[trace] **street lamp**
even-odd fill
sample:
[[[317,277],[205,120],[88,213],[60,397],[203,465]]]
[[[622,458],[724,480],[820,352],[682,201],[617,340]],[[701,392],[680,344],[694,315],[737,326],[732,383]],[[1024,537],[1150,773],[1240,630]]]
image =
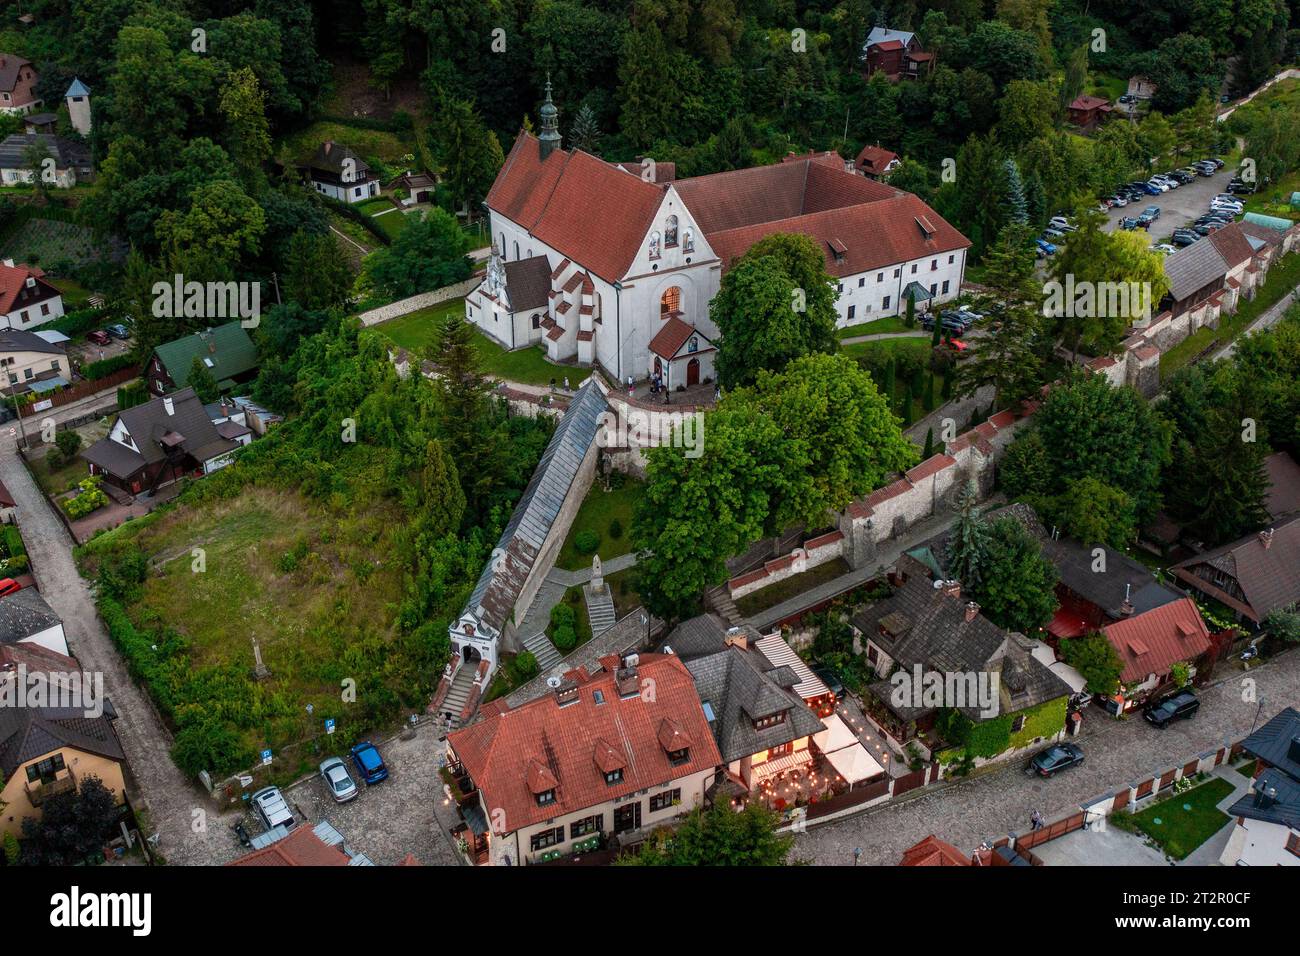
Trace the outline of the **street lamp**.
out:
[[[1265,696],[1261,695],[1258,700],[1258,704],[1255,718],[1253,719],[1250,733],[1253,734],[1261,712],[1266,700]]]

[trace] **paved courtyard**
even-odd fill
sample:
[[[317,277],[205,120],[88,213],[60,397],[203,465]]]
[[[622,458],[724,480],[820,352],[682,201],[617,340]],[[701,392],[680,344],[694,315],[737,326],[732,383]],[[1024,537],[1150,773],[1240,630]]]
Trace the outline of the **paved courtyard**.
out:
[[[1177,228],[1190,224],[1207,211],[1211,198],[1217,194],[1225,191],[1232,177],[1233,167],[1226,165],[1211,177],[1198,177],[1192,182],[1157,196],[1146,196],[1122,208],[1113,206],[1107,213],[1109,223],[1104,227],[1108,232],[1117,229],[1119,221],[1126,217],[1136,218],[1147,205],[1160,206],[1161,215],[1150,227],[1149,234],[1153,244],[1167,240]],[[1202,156],[1189,157],[1188,162],[1199,160]]]
[[[1200,693],[1203,705],[1196,717],[1159,731],[1139,719],[1116,721],[1092,707],[1085,714],[1084,729],[1076,741],[1085,749],[1086,763],[1045,781],[1022,773],[1024,761],[950,785],[918,791],[898,802],[807,830],[796,838],[794,857],[824,865],[852,865],[854,847],[862,848],[861,865],[896,865],[906,849],[932,833],[969,853],[981,843],[1028,830],[1031,813],[1037,808],[1049,822],[1077,811],[1080,804],[1113,793],[1127,784],[1181,764],[1195,756],[1248,735],[1259,711],[1258,698],[1264,698],[1260,722],[1285,707],[1300,702],[1300,653],[1293,652],[1243,674],[1221,673],[1222,681]]]

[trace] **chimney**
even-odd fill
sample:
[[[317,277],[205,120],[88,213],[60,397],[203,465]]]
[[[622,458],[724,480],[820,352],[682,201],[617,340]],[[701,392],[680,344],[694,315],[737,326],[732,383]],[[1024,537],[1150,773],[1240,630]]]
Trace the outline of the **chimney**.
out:
[[[172,397],[168,396],[163,398],[163,402],[165,413],[169,416],[174,416],[174,402]]]
[[[737,627],[732,627],[727,630],[724,641],[724,646],[734,646],[744,649],[748,649],[749,645],[748,637],[743,628]]]
[[[1120,611],[1121,615],[1126,617],[1132,615],[1135,609],[1131,601],[1131,584],[1126,583],[1126,591],[1124,600],[1120,607]]]
[[[956,598],[960,598],[961,594],[961,585],[960,581],[954,579],[942,582],[942,592],[947,597]]]
[[[968,623],[974,620],[979,615],[980,606],[975,602],[971,601],[966,604],[964,618]]]
[[[1270,528],[1259,532],[1258,537],[1264,549],[1267,550],[1270,548],[1274,532],[1272,528]]]
[[[576,702],[579,698],[579,686],[575,680],[565,680],[556,687],[555,692],[557,703],[561,706]]]
[[[208,345],[208,350],[210,354],[215,354],[216,350],[215,340],[210,338]]]
[[[621,699],[638,696],[640,692],[640,681],[638,676],[637,667],[638,659],[636,654],[628,656],[625,661],[625,666],[617,670],[615,675],[617,691]]]
[[[1292,738],[1288,747],[1288,759],[1296,763],[1300,763],[1300,735]]]
[[[11,258],[5,258],[3,261],[4,266],[11,268],[15,268],[15,261]]]
[[[1257,781],[1257,788],[1255,792],[1254,806],[1259,809],[1267,809],[1272,806],[1277,802],[1277,789],[1265,780]]]

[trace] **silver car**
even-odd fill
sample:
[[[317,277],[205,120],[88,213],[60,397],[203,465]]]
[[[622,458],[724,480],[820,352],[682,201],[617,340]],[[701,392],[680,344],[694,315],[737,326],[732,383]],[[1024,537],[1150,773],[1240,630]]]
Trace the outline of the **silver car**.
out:
[[[341,803],[354,799],[358,794],[358,789],[349,774],[344,761],[337,757],[331,757],[322,762],[320,766],[320,773],[329,791],[336,802]]]
[[[271,830],[282,825],[287,829],[293,829],[296,822],[281,792],[278,787],[271,786],[261,789],[252,795],[251,800],[258,816],[267,829]]]

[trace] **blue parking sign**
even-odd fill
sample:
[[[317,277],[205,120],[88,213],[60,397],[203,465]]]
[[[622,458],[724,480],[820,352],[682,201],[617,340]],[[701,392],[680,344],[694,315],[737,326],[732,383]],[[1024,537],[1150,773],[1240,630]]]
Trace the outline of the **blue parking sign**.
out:
[[[331,718],[327,718],[325,721],[325,728],[327,734],[332,734],[335,729],[335,719]]]
[[[270,749],[261,750],[261,757],[263,765],[269,765],[272,761],[272,752]]]

